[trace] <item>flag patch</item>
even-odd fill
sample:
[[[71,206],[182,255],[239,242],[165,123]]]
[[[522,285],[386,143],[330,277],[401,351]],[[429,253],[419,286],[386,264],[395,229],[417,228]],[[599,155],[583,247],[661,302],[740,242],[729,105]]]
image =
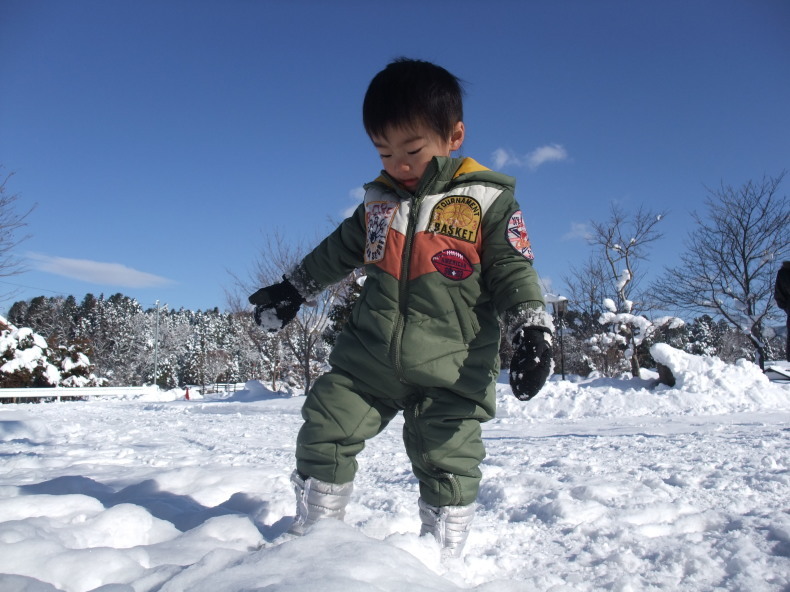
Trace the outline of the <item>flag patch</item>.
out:
[[[514,249],[527,259],[531,261],[534,257],[526,228],[524,223],[522,211],[518,210],[512,214],[507,227],[507,238]]]

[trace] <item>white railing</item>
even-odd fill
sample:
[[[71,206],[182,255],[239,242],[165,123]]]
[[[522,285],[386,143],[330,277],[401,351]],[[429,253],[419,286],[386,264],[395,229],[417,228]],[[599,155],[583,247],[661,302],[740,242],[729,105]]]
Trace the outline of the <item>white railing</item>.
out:
[[[205,390],[201,388],[199,390],[205,394],[218,393],[225,393],[234,392],[244,389],[245,383],[211,383],[206,385]]]
[[[154,394],[159,390],[156,386],[140,386],[136,387],[66,387],[44,388],[0,388],[0,399],[36,399],[41,398],[61,400],[61,397],[116,397],[133,395]]]

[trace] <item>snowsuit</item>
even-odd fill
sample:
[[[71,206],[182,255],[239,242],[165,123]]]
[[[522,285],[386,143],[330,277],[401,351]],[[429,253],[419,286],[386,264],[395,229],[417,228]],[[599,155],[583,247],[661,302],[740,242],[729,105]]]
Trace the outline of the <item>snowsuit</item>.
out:
[[[485,456],[480,424],[495,414],[495,385],[499,370],[499,316],[518,307],[543,308],[543,300],[522,215],[513,193],[514,179],[489,170],[470,159],[434,157],[413,196],[396,184],[386,173],[366,186],[364,203],[294,269],[288,278],[303,292],[317,293],[364,264],[366,277],[361,294],[329,358],[331,370],[317,379],[305,401],[296,452],[298,472],[331,483],[352,482],[357,469],[355,457],[363,448],[366,440],[381,432],[400,410],[404,412],[403,439],[424,500],[436,506],[471,504],[476,498],[481,476],[479,465]]]
[[[784,310],[787,315],[786,326],[787,330],[786,351],[786,359],[790,362],[790,261],[784,261],[781,267],[777,273],[774,292],[776,302],[779,307]]]

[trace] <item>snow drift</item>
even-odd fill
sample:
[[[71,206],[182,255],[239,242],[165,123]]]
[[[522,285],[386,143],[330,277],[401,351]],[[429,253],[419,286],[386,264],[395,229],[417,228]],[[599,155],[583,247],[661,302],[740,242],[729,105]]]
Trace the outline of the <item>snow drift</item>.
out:
[[[159,400],[121,400],[0,406],[0,449],[4,468],[0,481],[0,589],[14,592],[295,591],[322,589],[328,591],[570,591],[713,590],[786,591],[790,585],[790,453],[790,385],[769,382],[751,364],[728,365],[658,346],[652,355],[670,367],[678,380],[673,388],[659,384],[650,372],[637,379],[552,380],[538,397],[527,403],[516,401],[505,382],[498,385],[499,418],[484,425],[487,459],[474,529],[462,558],[441,563],[437,544],[418,535],[417,486],[400,440],[399,419],[360,454],[360,468],[346,523],[322,522],[301,539],[284,536],[293,513],[293,495],[288,481],[302,397],[269,392],[257,382],[228,397],[187,401],[165,392]]]

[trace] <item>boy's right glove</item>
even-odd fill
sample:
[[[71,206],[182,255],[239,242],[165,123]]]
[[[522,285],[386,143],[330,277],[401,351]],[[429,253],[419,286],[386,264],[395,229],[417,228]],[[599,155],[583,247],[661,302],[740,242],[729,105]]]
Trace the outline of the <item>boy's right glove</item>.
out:
[[[305,300],[291,282],[284,278],[282,282],[260,289],[248,297],[250,303],[255,305],[254,314],[255,322],[263,329],[271,333],[279,331],[295,318],[301,306]]]
[[[521,328],[513,338],[514,351],[510,366],[510,382],[513,393],[519,400],[526,401],[534,397],[544,385],[551,371],[553,353],[550,341],[550,332],[544,328],[531,326]]]

